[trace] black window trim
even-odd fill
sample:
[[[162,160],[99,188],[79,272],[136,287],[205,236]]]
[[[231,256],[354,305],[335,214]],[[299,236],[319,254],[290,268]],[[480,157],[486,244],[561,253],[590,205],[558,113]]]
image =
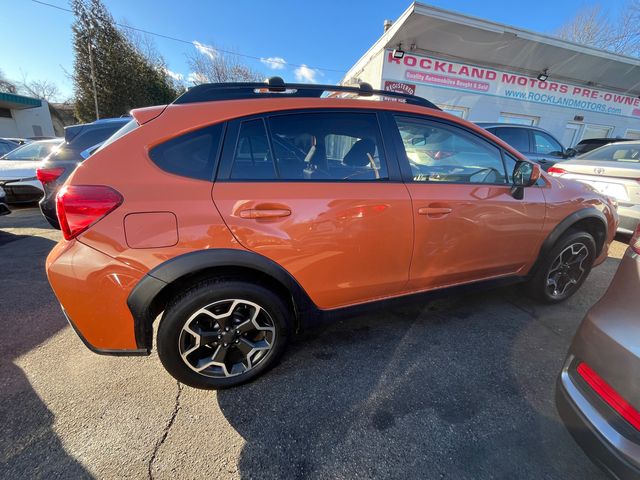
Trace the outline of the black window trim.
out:
[[[216,176],[214,182],[247,183],[320,183],[351,184],[378,184],[403,183],[398,160],[395,150],[391,147],[389,139],[395,128],[395,124],[390,125],[385,115],[386,111],[369,108],[307,108],[305,109],[277,110],[236,118],[228,122],[227,134],[224,141]],[[330,179],[231,179],[231,173],[236,144],[242,122],[261,118],[265,124],[270,148],[273,157],[272,138],[269,121],[270,117],[301,114],[309,114],[312,113],[347,113],[374,114],[377,121],[381,144],[387,169],[387,179],[365,179],[361,180],[345,179],[341,180]],[[274,157],[274,167],[276,162]]]
[[[403,179],[405,183],[429,186],[440,185],[461,185],[484,186],[498,186],[510,188],[513,185],[507,182],[501,183],[471,182],[429,182],[417,181],[413,179],[413,173],[410,165],[408,161],[403,161],[406,157],[406,153],[404,145],[395,120],[396,117],[401,117],[443,125],[447,127],[457,129],[497,149],[500,155],[500,159],[503,166],[503,170],[508,178],[504,154],[511,154],[498,144],[474,131],[456,123],[443,119],[426,115],[422,115],[397,111],[392,111],[390,114],[394,123],[396,155],[399,161]]]

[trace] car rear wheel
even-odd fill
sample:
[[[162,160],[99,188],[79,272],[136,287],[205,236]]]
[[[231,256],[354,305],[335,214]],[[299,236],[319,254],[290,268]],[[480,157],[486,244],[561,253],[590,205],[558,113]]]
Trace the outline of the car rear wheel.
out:
[[[546,303],[556,303],[566,300],[576,292],[584,282],[589,274],[596,256],[596,246],[593,238],[588,232],[578,232],[572,231],[561,237],[538,267],[535,273],[528,283],[528,290],[533,297]]]
[[[174,300],[165,311],[158,330],[157,343],[160,360],[168,372],[179,381],[193,387],[205,389],[216,389],[232,387],[249,381],[263,373],[274,365],[282,353],[292,330],[291,312],[279,296],[262,286],[241,281],[229,280],[205,281]]]

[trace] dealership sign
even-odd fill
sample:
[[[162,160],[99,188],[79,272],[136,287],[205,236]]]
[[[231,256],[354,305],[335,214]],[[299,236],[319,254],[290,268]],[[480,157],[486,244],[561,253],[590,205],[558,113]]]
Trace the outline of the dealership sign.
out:
[[[588,87],[568,84],[551,80],[541,81],[536,78],[499,70],[448,61],[432,57],[422,56],[407,53],[401,58],[394,58],[391,51],[386,51],[383,77],[386,81],[385,86],[388,90],[398,91],[401,87],[392,84],[407,83],[413,85],[425,85],[458,90],[474,93],[492,95],[519,101],[539,103],[609,114],[640,118],[640,98]]]

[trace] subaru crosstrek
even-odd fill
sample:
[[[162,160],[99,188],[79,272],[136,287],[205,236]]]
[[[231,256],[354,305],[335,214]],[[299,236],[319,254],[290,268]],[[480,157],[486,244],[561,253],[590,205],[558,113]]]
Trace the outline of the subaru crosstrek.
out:
[[[587,185],[549,176],[506,143],[477,126],[445,113],[420,97],[372,90],[369,86],[347,87],[286,84],[276,77],[265,83],[199,85],[169,105],[133,110],[133,119],[73,172],[57,196],[57,214],[64,238],[47,257],[48,279],[72,326],[90,349],[104,354],[150,354],[154,327],[157,322],[157,350],[164,367],[179,381],[198,388],[225,388],[253,379],[275,364],[293,333],[336,317],[395,303],[398,298],[521,281],[532,295],[545,302],[561,302],[576,292],[594,266],[604,260],[618,222],[612,203]]]

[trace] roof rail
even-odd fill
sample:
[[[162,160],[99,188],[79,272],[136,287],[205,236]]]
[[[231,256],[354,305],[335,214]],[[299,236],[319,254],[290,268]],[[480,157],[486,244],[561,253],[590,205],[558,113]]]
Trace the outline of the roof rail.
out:
[[[258,98],[288,97],[301,98],[320,98],[326,93],[350,93],[362,97],[378,96],[396,99],[405,103],[440,110],[437,106],[424,98],[413,95],[390,91],[374,90],[370,84],[362,82],[357,86],[344,86],[309,84],[287,83],[280,77],[272,77],[263,83],[258,82],[238,83],[216,83],[202,84],[192,87],[175,100],[173,104],[185,104],[201,102]]]

